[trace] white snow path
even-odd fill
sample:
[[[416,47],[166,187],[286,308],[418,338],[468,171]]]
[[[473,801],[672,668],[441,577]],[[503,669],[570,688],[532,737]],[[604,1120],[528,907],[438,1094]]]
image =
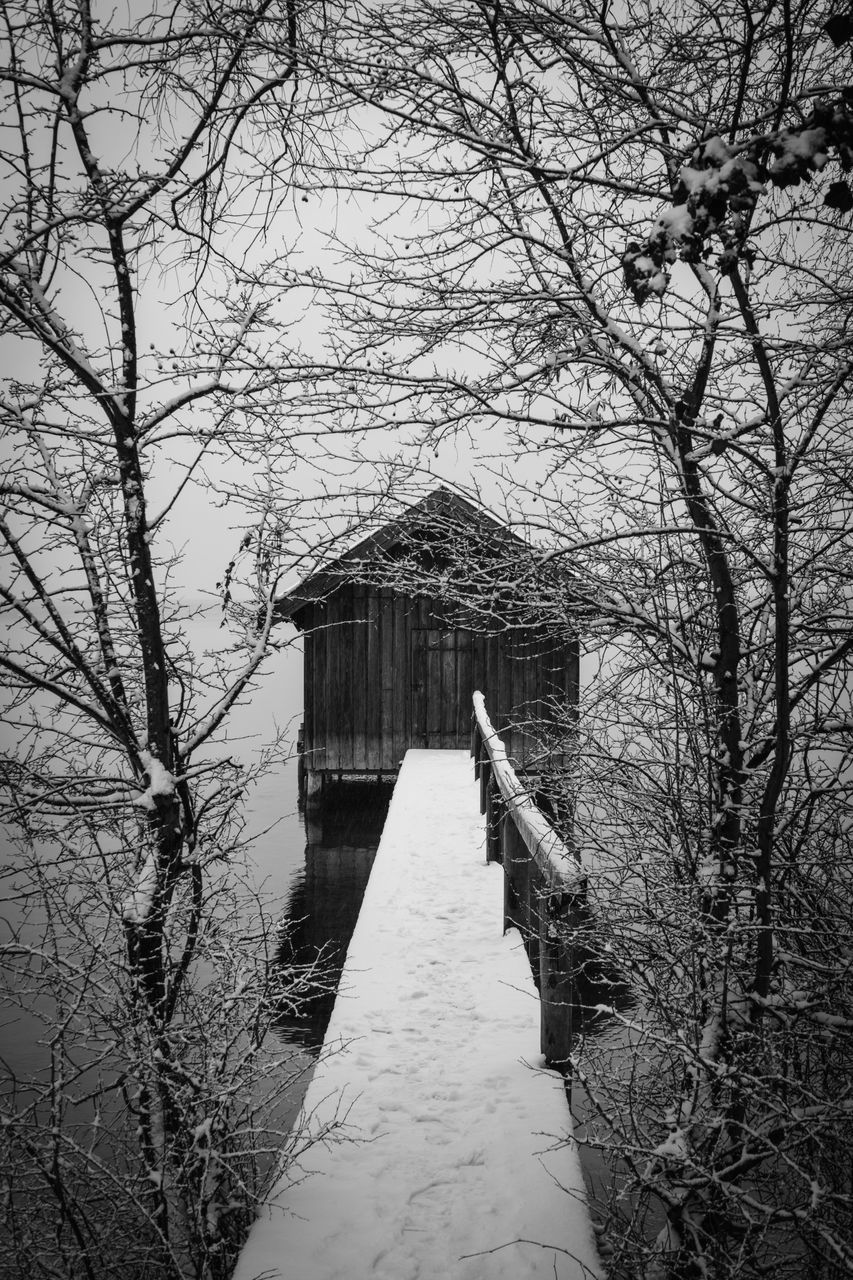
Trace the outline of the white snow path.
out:
[[[575,1144],[567,1139],[571,1122],[560,1076],[541,1068],[538,1000],[518,933],[502,934],[502,871],[484,862],[484,831],[470,759],[464,751],[408,751],[399,776],[352,942],[320,1062],[308,1091],[300,1120],[316,1132],[346,1113],[338,1138],[312,1146],[275,1186],[243,1249],[233,1280],[534,1280],[582,1280],[599,1273]]]

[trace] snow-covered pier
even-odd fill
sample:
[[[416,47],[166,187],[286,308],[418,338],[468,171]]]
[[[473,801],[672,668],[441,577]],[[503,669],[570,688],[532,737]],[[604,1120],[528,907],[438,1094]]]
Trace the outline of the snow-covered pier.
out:
[[[296,1128],[329,1135],[297,1158],[274,1188],[241,1255],[234,1280],[458,1280],[587,1280],[599,1271],[562,1077],[544,1069],[539,1049],[539,1002],[523,945],[515,929],[502,936],[503,878],[500,866],[485,863],[485,835],[468,753],[458,750],[410,750],[404,759],[348,956],[322,1054]]]

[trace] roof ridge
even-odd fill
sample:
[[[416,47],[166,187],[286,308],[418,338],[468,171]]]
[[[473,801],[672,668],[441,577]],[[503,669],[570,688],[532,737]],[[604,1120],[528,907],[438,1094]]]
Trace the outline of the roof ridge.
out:
[[[354,565],[392,547],[395,540],[405,536],[407,523],[413,523],[419,516],[445,514],[463,519],[480,532],[519,549],[532,550],[532,546],[486,509],[442,483],[350,547],[315,570],[276,601],[275,614],[277,621],[289,618],[303,606],[328,594],[341,580],[340,570],[348,564]]]

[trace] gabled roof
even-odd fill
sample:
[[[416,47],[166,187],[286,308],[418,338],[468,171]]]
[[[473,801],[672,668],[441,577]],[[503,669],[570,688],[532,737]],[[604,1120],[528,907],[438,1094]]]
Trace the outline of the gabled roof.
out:
[[[486,512],[444,486],[440,486],[411,506],[398,517],[372,533],[279,598],[275,607],[276,620],[292,619],[305,605],[324,599],[345,582],[370,582],[376,585],[395,586],[406,576],[413,582],[417,576],[416,559],[429,562],[421,593],[430,594],[429,579],[442,561],[451,567],[464,559],[485,566],[533,555],[534,548]]]

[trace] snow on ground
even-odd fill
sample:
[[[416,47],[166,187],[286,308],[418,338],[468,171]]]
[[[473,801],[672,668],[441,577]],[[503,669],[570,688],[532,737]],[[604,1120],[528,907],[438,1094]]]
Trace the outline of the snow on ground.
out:
[[[484,863],[484,833],[470,759],[463,751],[408,751],[400,773],[352,942],[321,1059],[307,1094],[301,1121],[318,1133],[338,1118],[346,1121],[335,1138],[311,1147],[276,1185],[242,1252],[234,1280],[486,1280],[580,1280],[599,1274],[576,1148],[567,1138],[571,1121],[560,1076],[541,1068],[538,1000],[518,933],[502,934],[502,871]]]

